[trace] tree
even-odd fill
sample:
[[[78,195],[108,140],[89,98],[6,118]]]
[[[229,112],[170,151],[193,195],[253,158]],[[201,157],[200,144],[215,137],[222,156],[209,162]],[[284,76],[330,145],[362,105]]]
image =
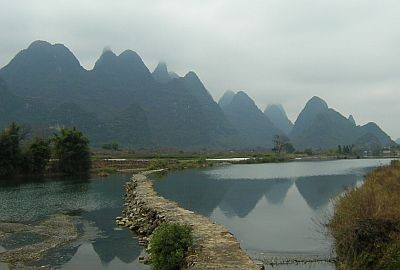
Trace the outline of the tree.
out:
[[[272,150],[277,153],[281,153],[283,151],[289,153],[293,153],[295,150],[293,146],[290,142],[288,137],[284,135],[275,135],[273,140],[274,146],[274,147]]]
[[[285,152],[291,154],[295,152],[295,148],[294,147],[291,143],[287,143],[285,146]]]
[[[192,228],[188,225],[183,225],[172,223],[163,223],[156,229],[151,238],[150,243],[150,252],[153,269],[158,270],[178,270],[184,265],[185,259],[189,248],[193,243]]]
[[[21,130],[17,124],[13,122],[13,123],[0,134],[0,176],[5,176],[12,175],[17,173],[22,160],[22,155],[20,147],[20,143],[22,139]]]
[[[305,154],[309,155],[307,156],[312,156],[313,154],[313,150],[310,148],[308,148],[304,150]]]
[[[110,150],[117,151],[119,150],[119,145],[116,143],[110,143],[102,145],[102,149],[106,150]]]
[[[59,169],[64,173],[68,175],[74,175],[87,174],[91,166],[90,154],[89,145],[89,141],[83,134],[75,128],[62,128],[59,134],[55,134],[54,139],[55,154],[59,161]]]
[[[47,140],[36,138],[29,147],[26,154],[26,158],[28,163],[28,168],[30,172],[35,173],[42,174],[51,156],[51,153],[50,142]]]

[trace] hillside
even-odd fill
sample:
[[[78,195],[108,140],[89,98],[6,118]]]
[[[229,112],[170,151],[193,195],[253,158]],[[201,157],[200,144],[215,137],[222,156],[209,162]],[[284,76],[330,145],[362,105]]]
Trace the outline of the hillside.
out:
[[[391,139],[375,122],[358,127],[352,115],[347,118],[328,106],[327,102],[316,96],[309,100],[293,125],[288,118],[285,111],[281,105],[269,105],[263,113],[245,92],[226,91],[217,104],[197,74],[191,71],[182,77],[168,70],[167,64],[160,62],[152,73],[137,53],[128,49],[118,55],[110,50],[104,50],[91,71],[84,69],[71,51],[62,44],[51,44],[45,41],[35,41],[27,48],[18,53],[7,65],[0,70],[0,129],[13,121],[17,122],[43,134],[50,134],[63,127],[75,126],[87,134],[93,146],[98,147],[107,143],[116,143],[129,148],[164,149],[272,149],[272,138],[278,134],[287,134],[297,150],[335,148],[339,145],[355,145],[362,149],[374,149],[393,144]]]
[[[260,148],[269,149],[273,147],[272,141],[274,136],[282,133],[256,105],[254,102],[246,93],[239,91],[233,97],[230,103],[226,105],[222,108],[227,118],[239,132],[244,141],[244,146],[248,148]]]
[[[226,119],[218,105],[214,101],[197,76],[190,73],[183,78],[172,80],[176,75],[167,72],[166,65],[161,64],[152,75],[138,54],[128,49],[119,55],[105,49],[92,70],[85,70],[69,49],[61,44],[53,45],[44,41],[35,41],[26,49],[17,54],[5,67],[0,70],[0,75],[8,86],[7,98],[15,100],[12,106],[2,107],[5,112],[18,111],[7,118],[3,116],[0,122],[3,126],[13,120],[47,129],[57,127],[74,125],[88,133],[93,145],[99,145],[113,141],[129,147],[164,148],[180,148],[227,147],[237,141],[235,131]],[[161,78],[170,75],[170,81]],[[33,104],[27,107],[26,102]],[[25,107],[33,108],[28,111]]]
[[[265,115],[271,120],[274,125],[282,131],[285,135],[289,135],[294,125],[293,124],[288,118],[286,112],[281,104],[271,104],[266,107],[266,108],[264,112]]]
[[[328,107],[327,103],[319,97],[313,97],[306,105],[298,117],[291,133],[290,137],[296,149],[304,149],[308,148],[315,149],[335,149],[339,145],[354,145],[359,148],[371,150],[376,148],[377,146],[381,147],[391,145],[393,142],[389,136],[374,123],[369,123],[363,126],[357,126],[353,117],[346,118],[338,112]]]

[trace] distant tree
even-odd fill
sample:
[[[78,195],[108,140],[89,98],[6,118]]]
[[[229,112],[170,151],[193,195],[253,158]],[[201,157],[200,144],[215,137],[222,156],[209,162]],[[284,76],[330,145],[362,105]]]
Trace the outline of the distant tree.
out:
[[[352,153],[354,148],[354,145],[342,145],[344,146],[339,145],[339,150],[340,150],[339,154],[340,153],[347,155]]]
[[[59,167],[62,172],[68,175],[73,175],[86,174],[89,170],[91,166],[90,154],[89,145],[89,141],[83,134],[75,128],[62,128],[60,133],[55,135],[54,138],[55,155],[59,160]]]
[[[281,153],[284,149],[285,146],[289,141],[287,137],[282,135],[275,135],[273,139],[273,142],[274,146],[273,151],[277,153]]]
[[[293,153],[295,150],[288,137],[283,135],[275,135],[273,139],[274,148],[272,150],[277,153],[285,152],[288,153]]]
[[[110,143],[102,145],[102,149],[107,150],[111,150],[118,151],[119,149],[119,145],[116,143]]]
[[[338,145],[338,153],[341,154],[342,154],[342,149],[341,145]]]
[[[313,155],[313,152],[311,148],[308,148],[307,150],[306,148],[304,152],[308,155],[310,156]]]
[[[26,153],[26,157],[25,159],[28,163],[28,168],[30,172],[35,173],[41,174],[44,170],[49,161],[49,160],[51,156],[51,151],[50,144],[49,140],[45,140],[40,138],[35,138],[35,139],[31,144],[28,149]]]
[[[17,173],[22,160],[22,155],[20,145],[21,139],[22,141],[21,128],[14,122],[0,134],[0,176],[5,176],[12,175]]]
[[[290,154],[295,152],[295,148],[294,147],[291,143],[287,143],[285,146],[285,149],[286,153],[290,153]]]

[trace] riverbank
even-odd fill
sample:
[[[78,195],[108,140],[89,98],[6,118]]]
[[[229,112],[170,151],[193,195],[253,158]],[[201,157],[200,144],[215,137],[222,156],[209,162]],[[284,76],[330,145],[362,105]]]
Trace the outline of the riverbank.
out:
[[[347,192],[344,196],[340,197],[336,203],[333,217],[327,226],[335,240],[335,246],[338,259],[337,267],[344,270],[357,269],[400,269],[400,166],[400,161],[393,161],[392,165],[379,168],[367,176],[364,185],[356,189]]]
[[[154,190],[152,182],[146,176],[149,172],[134,175],[126,187],[125,209],[123,213],[122,217],[117,218],[117,224],[123,226],[127,227],[136,232],[139,236],[139,242],[146,245],[152,233],[161,223],[166,222],[185,224],[189,224],[192,228],[195,241],[194,245],[187,259],[189,269],[241,269],[256,270],[263,269],[263,265],[258,265],[252,261],[250,257],[241,249],[239,243],[234,236],[221,225],[215,223],[203,216],[182,208],[175,202],[166,199],[157,194]]]

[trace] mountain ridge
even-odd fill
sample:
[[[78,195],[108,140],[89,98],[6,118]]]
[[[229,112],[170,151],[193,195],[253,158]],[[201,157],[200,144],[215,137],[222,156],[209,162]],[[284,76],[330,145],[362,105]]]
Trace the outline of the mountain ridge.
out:
[[[267,149],[273,147],[273,137],[282,133],[257,106],[253,100],[248,95],[242,91],[238,91],[233,97],[230,103],[223,107],[222,108],[228,120],[229,120],[242,136],[245,146],[249,148],[262,148]]]
[[[365,140],[369,138],[372,141],[371,144],[376,145],[377,140],[381,147],[388,146],[394,143],[389,136],[375,123],[371,123],[361,126],[356,126],[355,121],[353,117],[346,118],[338,112],[328,107],[327,103],[319,97],[312,97],[306,104],[296,121],[292,131],[289,136],[296,149],[304,149],[308,148],[315,149],[333,149],[339,145],[353,145],[361,147],[360,142],[364,146],[370,144]]]
[[[196,72],[190,71],[183,77],[169,71],[167,65],[161,62],[152,73],[137,53],[128,49],[117,55],[110,50],[104,50],[91,70],[85,70],[71,51],[62,44],[51,44],[45,41],[36,41],[20,52],[6,65],[0,69],[0,128],[14,121],[51,132],[60,127],[75,125],[87,133],[93,144],[97,147],[115,140],[122,145],[134,148],[169,149],[271,149],[273,136],[284,133],[288,134],[295,147],[301,150],[307,147],[315,149],[335,148],[339,144],[381,145],[386,146],[394,142],[379,126],[373,123],[358,127],[352,115],[346,118],[328,106],[324,100],[315,96],[309,100],[293,125],[288,118],[282,106],[275,105],[275,110],[278,114],[279,121],[270,113],[261,111],[250,97],[242,91],[237,92],[227,91],[216,103]],[[279,125],[283,119],[286,123],[286,128]]]
[[[286,112],[281,104],[269,104],[264,111],[264,114],[271,120],[274,125],[282,131],[285,135],[289,135],[294,125],[293,124],[289,119],[287,116]]]

